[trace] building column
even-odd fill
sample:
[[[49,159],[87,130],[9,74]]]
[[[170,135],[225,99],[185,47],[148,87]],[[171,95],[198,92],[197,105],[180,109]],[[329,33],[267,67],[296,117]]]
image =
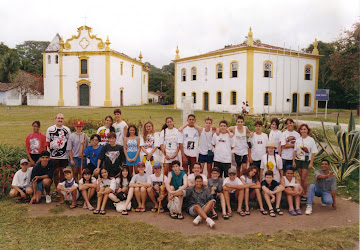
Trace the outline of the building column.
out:
[[[109,38],[107,38],[106,43],[106,47],[105,49],[107,52],[105,56],[105,97],[104,106],[106,107],[110,107],[112,106],[111,95],[111,90],[110,71],[110,49],[109,44],[110,46]]]
[[[176,85],[177,81],[177,64],[175,61],[174,66],[174,109],[178,108],[177,107],[177,83]]]
[[[64,41],[61,39],[60,43],[59,56],[59,95],[58,106],[64,106],[63,91],[63,53],[62,55],[64,45]]]
[[[246,101],[248,101],[250,112],[248,113],[252,114],[254,113],[253,100],[253,91],[254,85],[253,87],[254,69],[254,50],[250,48],[250,49],[247,50],[247,65],[246,84]]]
[[[315,113],[316,111],[317,102],[316,99],[316,90],[318,89],[318,85],[319,69],[319,58],[317,58],[316,61],[316,67],[315,82],[315,88],[313,96],[312,96],[314,100],[314,102],[313,109]],[[309,100],[310,102],[312,101],[310,100]]]

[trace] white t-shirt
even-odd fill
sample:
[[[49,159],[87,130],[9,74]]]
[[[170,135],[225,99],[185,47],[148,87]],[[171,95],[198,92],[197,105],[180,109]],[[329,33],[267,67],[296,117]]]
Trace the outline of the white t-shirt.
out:
[[[144,173],[145,174],[141,176],[140,174],[137,174],[133,176],[130,182],[132,184],[134,184],[138,182],[147,182],[147,177],[149,176]]]
[[[95,177],[91,177],[90,182],[93,183],[97,183],[97,179]],[[79,184],[84,184],[84,180],[82,177],[79,181]]]
[[[300,136],[295,130],[290,132],[287,130],[283,132],[281,138],[281,144],[282,146],[290,143],[291,144],[295,144],[296,140],[301,137]],[[282,159],[288,160],[292,160],[293,158],[293,156],[294,148],[285,148],[287,149],[282,149],[281,154]]]
[[[164,134],[164,130],[161,131],[159,141],[159,145],[163,145],[165,146],[165,150],[167,154],[167,155],[172,156],[176,153],[177,148],[179,145],[179,143],[182,143],[182,137],[177,128],[173,128],[173,129],[166,128],[165,131],[165,137]]]
[[[254,180],[250,178],[246,177],[248,176],[243,175],[239,178],[244,180],[246,184],[253,184],[254,182]]]
[[[100,127],[97,131],[97,133],[101,138],[101,142],[100,140],[99,144],[104,146],[105,145],[109,143],[108,136],[109,132],[110,134],[110,129],[105,127],[106,126],[104,126]]]
[[[73,177],[70,181],[67,181],[66,179],[58,184],[62,186],[67,190],[70,190],[73,186],[78,187],[78,185]]]
[[[271,170],[267,165],[268,162],[272,162],[273,166],[273,170],[272,170],[274,175],[273,178],[275,181],[280,182],[280,174],[279,170],[284,168],[283,167],[283,166],[281,157],[277,154],[275,154],[276,159],[276,163],[275,160],[274,155],[268,155],[266,154],[262,156],[261,160],[261,164],[260,168],[263,169],[263,174],[261,177],[261,181],[265,179],[265,173],[267,170]]]
[[[276,129],[277,130],[271,130],[269,136],[269,141],[271,141],[275,143],[277,147],[276,151],[274,152],[278,152],[279,151],[279,147],[281,146],[280,144],[282,133],[280,130]]]
[[[106,189],[106,187],[110,188],[114,193],[116,189],[116,180],[113,178],[110,179],[102,179],[100,185],[100,187],[105,187]]]
[[[50,146],[49,145],[50,151],[50,158],[53,159],[68,159],[67,144],[67,142],[71,134],[70,130],[68,127],[64,126],[58,127],[54,125],[48,128],[46,132],[46,142],[48,142]]]
[[[119,122],[121,123],[117,123],[115,122],[112,126],[114,127],[117,138],[116,136],[116,144],[119,145],[123,146],[124,133],[124,129],[127,125],[128,124],[124,121]]]
[[[128,178],[123,178],[122,184],[122,188],[127,187],[128,187],[129,183],[127,179]],[[119,177],[115,179],[116,185],[116,190],[120,188],[120,183],[121,179]]]
[[[260,161],[262,156],[265,154],[266,154],[266,146],[268,142],[268,136],[264,133],[262,133],[259,135],[255,133],[254,133],[253,137],[250,137],[249,140],[252,146],[251,149],[251,157],[253,160],[254,161]]]
[[[226,183],[227,185],[227,183],[231,185],[243,185],[242,181],[237,177],[235,177],[235,178],[232,182],[229,177],[226,177],[223,183],[223,185],[224,187]],[[236,189],[234,189],[228,192],[232,193],[236,192]]]
[[[140,137],[140,146],[143,146],[147,153],[150,153],[153,149],[158,147],[159,145],[159,140],[158,136],[155,135],[155,133],[153,134],[149,134],[146,136],[146,140],[144,142],[144,139],[142,135]],[[146,154],[141,150],[140,154],[141,158]]]
[[[206,133],[205,129],[204,127],[200,136],[199,149],[199,153],[202,155],[207,155],[208,151],[213,149],[212,145],[212,141],[213,133],[211,129],[207,132]]]
[[[31,185],[31,176],[33,167],[28,167],[30,168],[27,168],[26,172],[23,172],[21,169],[16,172],[13,178],[12,183],[13,186],[22,187],[32,186]]]
[[[199,154],[198,153],[199,133],[198,130],[196,128],[187,126],[187,127],[184,128],[182,132],[183,142],[182,141],[185,155],[186,155],[190,157],[195,157]]]
[[[248,145],[246,135],[246,126],[243,126],[243,132],[241,133],[239,132],[237,127],[235,127],[235,134],[233,138],[234,138],[234,149],[231,151],[234,153],[240,156],[243,156],[248,154]]]
[[[192,174],[188,175],[188,180],[192,180],[195,181],[195,176],[193,172]],[[201,178],[202,176],[203,182],[207,182],[208,181],[206,176],[204,174],[200,174]]]
[[[215,147],[214,152],[214,161],[220,162],[223,163],[231,163],[231,149],[234,145],[233,144],[233,138],[230,138],[229,134],[227,133],[223,134],[221,133],[218,135],[214,134],[213,136],[212,143]]]
[[[316,146],[315,142],[313,138],[309,136],[308,136],[305,138],[300,137],[300,138],[296,140],[295,146],[294,150],[296,151],[296,160],[306,161],[310,161],[311,159],[311,155],[314,153],[318,153],[318,150]]]
[[[147,178],[147,182],[153,187],[154,185],[158,185],[159,187],[162,186],[163,180],[163,174],[161,173],[159,177],[155,177],[157,176],[154,174],[148,176]],[[167,176],[164,176],[164,186],[167,181]]]

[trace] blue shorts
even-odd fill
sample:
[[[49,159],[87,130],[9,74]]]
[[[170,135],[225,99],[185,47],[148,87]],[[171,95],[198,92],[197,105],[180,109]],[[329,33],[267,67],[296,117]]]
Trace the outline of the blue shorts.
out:
[[[189,210],[189,214],[193,217],[196,217],[198,214],[196,212],[195,213],[193,209],[196,204],[192,206],[191,206]],[[206,208],[205,207],[205,206],[206,205],[202,206],[202,209]]]
[[[36,187],[36,191],[42,191],[43,189],[43,182],[41,181],[42,182],[38,182]]]
[[[81,167],[81,159],[80,157],[73,157],[74,163],[75,161],[75,166],[73,166],[71,165],[71,161],[69,161],[69,166],[72,167]],[[87,164],[87,159],[85,158],[83,158],[83,165],[82,165],[84,168]]]
[[[212,164],[213,162],[213,157],[208,157],[210,156],[206,155],[199,154],[198,161],[200,163],[207,163]]]

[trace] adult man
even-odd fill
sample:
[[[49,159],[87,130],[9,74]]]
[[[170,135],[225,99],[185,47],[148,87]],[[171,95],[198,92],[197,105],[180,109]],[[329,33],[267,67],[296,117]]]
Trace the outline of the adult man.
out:
[[[178,191],[173,194],[175,196],[183,196],[188,200],[189,204],[188,211],[191,216],[196,217],[193,221],[194,225],[198,225],[203,219],[205,219],[209,227],[214,228],[215,222],[210,218],[206,215],[214,208],[215,201],[209,189],[203,186],[203,180],[200,175],[195,177],[195,186],[182,191]]]
[[[53,161],[50,161],[50,153],[47,151],[42,151],[40,155],[40,162],[37,163],[33,168],[31,176],[33,193],[33,196],[30,202],[30,204],[39,202],[41,198],[41,194],[43,190],[44,188],[46,192],[46,203],[50,203],[51,201],[50,191],[50,187],[52,183],[52,178],[54,174],[54,172],[55,166]]]
[[[187,175],[188,173],[188,167],[190,164],[190,173],[192,173],[192,169],[196,160],[197,154],[198,154],[197,150],[198,146],[200,132],[194,127],[196,120],[195,115],[191,114],[188,117],[187,121],[188,123],[186,127],[182,129],[182,143],[180,143],[180,147],[182,158],[182,165],[184,170]]]
[[[69,128],[63,125],[64,120],[64,116],[62,113],[58,113],[55,117],[56,124],[48,128],[46,132],[46,141],[48,145],[50,152],[50,159],[53,160],[55,165],[54,176],[55,187],[57,187],[59,181],[64,179],[63,169],[68,165],[68,161],[67,142],[69,138],[71,133]],[[55,190],[53,194],[58,194]]]
[[[336,180],[334,172],[328,170],[330,165],[328,160],[322,158],[321,165],[321,169],[315,171],[316,183],[309,186],[307,202],[307,207],[305,213],[306,215],[310,215],[312,212],[312,204],[314,196],[321,197],[322,204],[323,206],[330,205],[337,211],[336,200],[335,201],[336,195]]]

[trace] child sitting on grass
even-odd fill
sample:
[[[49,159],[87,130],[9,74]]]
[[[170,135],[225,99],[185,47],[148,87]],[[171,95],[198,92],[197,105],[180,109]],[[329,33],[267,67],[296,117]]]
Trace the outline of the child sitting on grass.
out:
[[[272,218],[276,216],[275,211],[278,215],[283,215],[283,213],[280,209],[280,205],[282,193],[283,189],[284,191],[284,186],[279,184],[277,181],[273,180],[273,172],[269,170],[265,172],[265,178],[261,183],[261,185],[264,197],[269,209],[269,214]],[[272,205],[276,200],[276,207],[274,212],[274,210]]]
[[[57,205],[61,205],[65,203],[65,199],[66,200],[71,202],[70,208],[72,209],[76,207],[76,201],[79,197],[78,185],[76,182],[75,178],[73,177],[72,168],[70,167],[66,167],[63,171],[65,179],[61,182],[58,184],[57,189],[58,192],[60,197],[60,203]]]
[[[106,168],[102,168],[98,177],[97,184],[97,208],[92,212],[95,214],[99,214],[103,215],[107,212],[105,212],[105,207],[110,193],[114,192],[116,188],[116,185],[114,177],[110,179],[108,170]]]
[[[294,176],[294,169],[292,165],[290,165],[286,167],[285,177],[284,175],[282,179],[281,180],[281,185],[284,186],[287,199],[289,207],[289,211],[290,215],[294,216],[298,215],[302,215],[302,212],[300,208],[301,196],[303,189],[300,184],[300,181],[296,178]],[[293,204],[295,199],[295,210]]]
[[[217,167],[213,167],[211,174],[211,178],[208,181],[208,186],[210,189],[211,193],[218,204],[220,200],[220,203],[222,211],[222,215],[223,219],[228,220],[229,218],[228,214],[226,212],[226,205],[222,187],[223,185],[223,179],[219,177],[220,175],[220,171]],[[214,207],[212,210],[213,215],[211,219],[217,219],[218,217]]]
[[[88,209],[91,211],[95,210],[94,209],[91,204],[90,201],[91,199],[94,195],[96,190],[97,184],[96,178],[91,176],[91,171],[88,167],[83,170],[82,177],[79,182],[79,189],[83,197],[84,201],[83,209]]]
[[[33,190],[31,186],[31,176],[33,167],[29,167],[29,162],[27,159],[23,159],[20,161],[20,165],[21,169],[16,172],[13,178],[12,183],[12,188],[10,191],[10,196],[13,197],[18,197],[18,200],[24,200],[29,196],[33,194]]]

